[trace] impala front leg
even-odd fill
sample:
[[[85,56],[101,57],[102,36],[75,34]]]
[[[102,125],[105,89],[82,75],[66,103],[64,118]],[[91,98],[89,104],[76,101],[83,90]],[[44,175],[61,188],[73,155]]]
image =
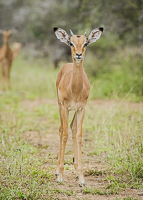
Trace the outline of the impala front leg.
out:
[[[60,142],[59,151],[57,165],[56,176],[60,175],[59,174],[59,167],[61,159],[62,149],[62,145],[63,131],[63,122],[62,109],[62,105],[59,104],[59,111],[60,121],[59,132]]]
[[[84,107],[82,110],[78,111],[77,112],[77,135],[76,139],[77,138],[78,154],[78,168],[79,182],[79,186],[85,186],[85,183],[83,175],[82,166],[82,148],[81,150],[82,142],[82,127],[85,111]]]
[[[73,119],[70,126],[72,131],[73,144],[74,156],[74,166],[76,173],[77,179],[78,177],[78,170],[77,172],[78,166],[78,157],[77,142],[76,136],[77,132],[77,112],[75,112]]]
[[[62,105],[62,109],[63,125],[63,138],[62,136],[63,142],[61,151],[61,155],[59,169],[59,174],[57,182],[58,182],[58,183],[63,181],[63,175],[64,167],[64,163],[65,149],[68,137],[68,119],[69,113],[68,109],[67,109],[63,106]]]
[[[7,79],[8,89],[11,90],[10,80],[10,76],[11,66],[12,63],[11,62],[8,64],[7,75]]]

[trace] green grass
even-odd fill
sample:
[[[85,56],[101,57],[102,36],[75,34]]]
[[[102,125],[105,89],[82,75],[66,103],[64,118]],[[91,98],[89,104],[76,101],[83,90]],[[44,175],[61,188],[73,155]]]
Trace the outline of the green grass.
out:
[[[123,200],[139,200],[137,198],[133,198],[129,196],[122,199]],[[115,200],[119,200],[121,199],[115,198]]]
[[[100,195],[107,195],[118,194],[117,191],[117,189],[112,190],[114,189],[103,189],[105,190],[101,189],[103,190],[99,189],[90,188],[86,188],[81,191],[86,194],[87,194],[91,193],[89,194]]]
[[[54,179],[54,172],[53,166],[56,162],[56,157],[52,152],[48,152],[48,144],[43,144],[35,145],[25,139],[25,134],[33,133],[42,137],[49,133],[58,132],[59,120],[58,109],[57,104],[53,103],[56,97],[55,82],[57,74],[59,70],[53,70],[52,67],[48,68],[45,63],[35,63],[23,60],[20,56],[14,62],[11,76],[12,92],[8,91],[0,96],[0,184],[0,199],[58,199],[57,194],[61,194],[65,196],[75,195],[75,192],[70,188],[65,190],[57,188]],[[104,155],[105,160],[108,161],[111,171],[115,173],[111,176],[109,172],[104,172],[93,170],[86,172],[91,176],[96,176],[106,174],[106,179],[107,185],[103,189],[91,188],[86,188],[82,190],[82,194],[105,195],[110,195],[115,194],[127,187],[143,189],[143,162],[142,158],[143,154],[143,111],[142,107],[135,110],[127,101],[125,104],[126,97],[125,98],[113,106],[114,102],[112,102],[104,108],[90,100],[86,108],[86,111],[83,128],[83,133],[87,134],[91,142],[87,144],[87,149],[92,144],[92,151],[86,153],[91,157]],[[66,166],[66,170],[69,170],[69,166],[72,162],[71,157],[65,162]],[[94,93],[96,89],[92,82],[91,87],[91,97],[94,97]],[[33,104],[42,98],[43,103],[39,104]],[[134,199],[128,197],[124,199]],[[70,151],[65,154],[73,153]],[[45,99],[51,100],[45,102]],[[105,84],[106,81],[101,85]]]
[[[18,93],[21,98],[25,98],[31,100],[35,99],[36,98],[43,98],[47,97],[51,98],[55,98],[56,96],[55,80],[58,72],[57,70],[51,70],[51,63],[49,67],[49,63],[45,61],[44,62],[40,61],[24,61],[23,63],[23,59],[19,57],[19,58],[14,61],[14,64],[12,72],[12,86],[13,90],[16,94]]]
[[[125,47],[123,50],[120,46],[115,48],[117,49],[112,52],[113,51],[107,51],[106,53],[100,52],[100,53],[96,55],[92,53],[89,52],[86,57],[84,66],[85,66],[89,76],[91,80],[90,79],[91,87],[91,94],[90,98],[94,99],[97,98],[107,99],[111,98],[118,99],[125,98],[132,101],[142,101],[143,97],[143,84],[142,86],[143,78],[143,66],[142,53],[143,49],[141,46],[140,48],[134,47]]]
[[[91,134],[90,136],[93,141],[96,148],[96,151],[89,152],[88,154],[93,156],[96,155],[101,155],[105,151],[107,158],[113,167],[116,167],[117,172],[122,174],[125,170],[129,176],[131,180],[142,179],[143,173],[143,162],[142,158],[143,152],[143,123],[142,105],[140,109],[136,110],[130,107],[128,103],[126,104],[120,100],[120,104],[115,104],[113,109],[113,102],[110,103],[109,108],[108,107],[103,110],[103,108],[98,108],[98,104],[94,106],[90,104],[87,113],[85,116],[85,120],[84,127],[85,131],[89,131]]]

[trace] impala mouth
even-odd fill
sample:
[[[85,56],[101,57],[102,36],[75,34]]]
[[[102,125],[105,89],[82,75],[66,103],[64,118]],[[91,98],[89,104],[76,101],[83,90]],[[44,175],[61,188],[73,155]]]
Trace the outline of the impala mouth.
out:
[[[81,56],[74,56],[75,60],[79,61],[83,59],[83,57]]]

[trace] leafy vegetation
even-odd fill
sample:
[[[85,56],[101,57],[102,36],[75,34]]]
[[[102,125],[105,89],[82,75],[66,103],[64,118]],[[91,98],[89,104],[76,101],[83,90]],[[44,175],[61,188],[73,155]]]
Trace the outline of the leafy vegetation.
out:
[[[88,0],[74,0],[70,2],[66,0],[41,0],[43,1],[38,0],[34,1],[22,0],[1,0],[0,15],[0,29],[10,29],[14,27],[19,27],[19,33],[13,35],[12,40],[14,42],[20,42],[25,44],[26,56],[28,59],[39,57],[43,57],[47,58],[53,62],[56,68],[62,60],[69,60],[70,50],[66,45],[62,45],[55,39],[55,35],[53,33],[53,28],[57,26],[63,28],[69,33],[69,29],[72,29],[75,34],[83,34],[87,28],[88,29],[88,33],[96,27],[103,26],[105,31],[102,36],[102,39],[97,43],[92,45],[91,51],[95,56],[95,51],[98,58],[101,57],[97,52],[101,52],[105,60],[101,59],[104,64],[107,64],[105,59],[107,52],[111,54],[110,59],[112,55],[118,46],[123,48],[127,45],[132,49],[132,45],[136,47],[142,46],[143,38],[143,25],[142,27],[143,19],[143,0],[134,1],[132,0],[115,0],[117,1],[109,0],[108,1],[102,0],[90,0],[90,4]],[[93,67],[97,62],[92,59]],[[0,37],[0,47],[2,42],[2,37]],[[108,70],[110,66],[106,66],[106,70]],[[95,73],[92,68],[93,76]]]
[[[143,96],[143,89],[142,85],[143,79],[142,73],[143,69],[143,64],[141,56],[142,48],[136,49],[138,48],[134,48],[130,49],[127,47],[124,49],[119,49],[113,53],[107,52],[107,55],[104,57],[101,52],[100,54],[100,58],[97,57],[93,59],[94,56],[90,51],[87,55],[84,66],[85,66],[89,76],[91,77],[90,84],[91,82],[91,97],[92,99],[99,98],[115,98],[113,99],[123,98],[128,99],[132,101],[141,101]]]

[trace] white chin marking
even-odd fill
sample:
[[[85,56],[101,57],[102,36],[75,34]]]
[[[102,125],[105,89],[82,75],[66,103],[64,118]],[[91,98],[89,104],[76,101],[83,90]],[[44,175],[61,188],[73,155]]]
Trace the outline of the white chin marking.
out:
[[[81,61],[82,60],[75,60],[77,61],[75,62],[79,64]]]

